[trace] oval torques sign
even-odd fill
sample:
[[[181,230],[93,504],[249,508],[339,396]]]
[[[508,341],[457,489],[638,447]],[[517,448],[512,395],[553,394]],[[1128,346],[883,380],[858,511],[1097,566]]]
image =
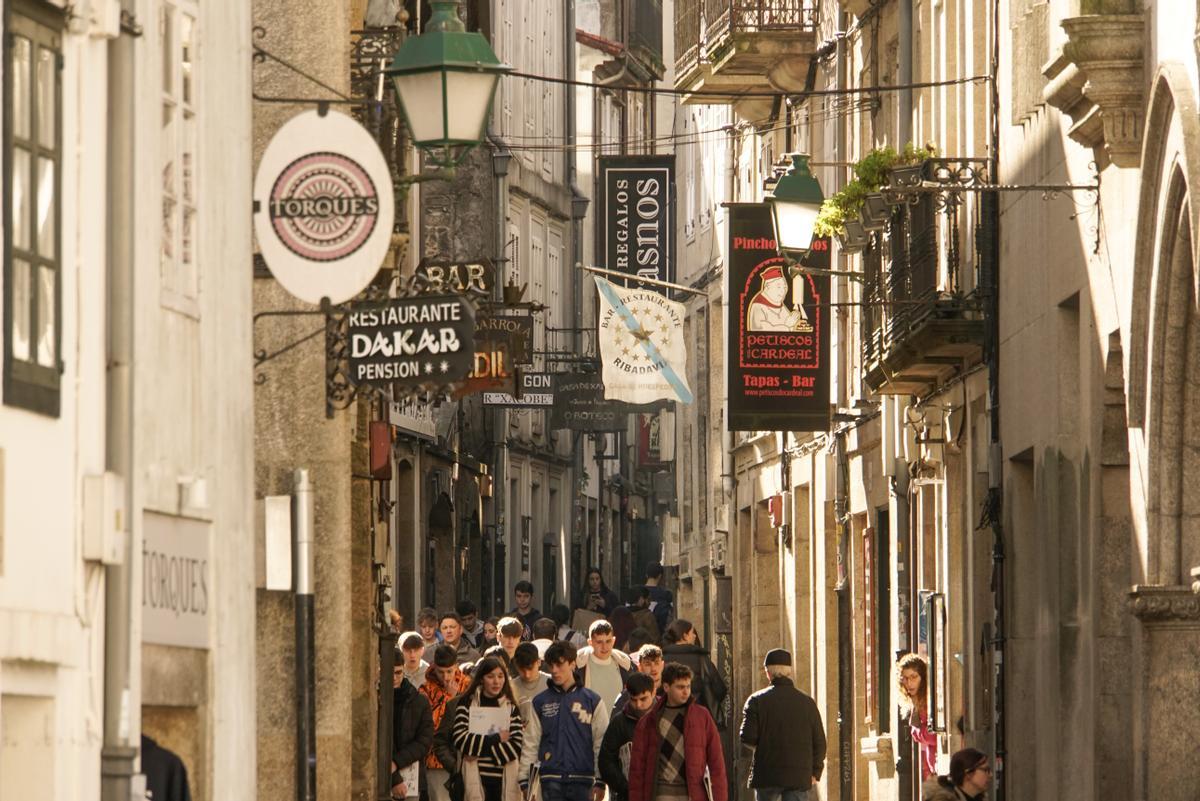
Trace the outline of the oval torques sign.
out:
[[[311,110],[295,116],[278,131],[262,156],[254,185],[255,228],[261,252],[274,277],[291,294],[314,305],[326,296],[334,303],[342,303],[360,293],[378,273],[390,243],[394,217],[394,194],[389,169],[375,140],[362,126],[346,115],[331,111],[323,115]]]

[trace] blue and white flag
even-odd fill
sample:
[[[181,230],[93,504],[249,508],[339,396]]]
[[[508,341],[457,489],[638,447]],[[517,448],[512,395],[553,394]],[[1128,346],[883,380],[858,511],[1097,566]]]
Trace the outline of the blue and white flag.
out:
[[[619,287],[601,277],[595,277],[600,299],[598,334],[606,399],[638,404],[667,400],[692,403],[693,395],[687,383],[686,349],[683,328],[686,307],[652,290]]]

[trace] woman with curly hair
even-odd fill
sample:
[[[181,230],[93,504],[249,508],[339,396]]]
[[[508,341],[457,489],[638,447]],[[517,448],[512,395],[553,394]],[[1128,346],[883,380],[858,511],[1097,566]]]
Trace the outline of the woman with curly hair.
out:
[[[929,729],[927,682],[927,664],[924,658],[914,653],[908,653],[897,662],[898,702],[907,719],[913,740],[919,744],[922,782],[936,773],[937,735]]]

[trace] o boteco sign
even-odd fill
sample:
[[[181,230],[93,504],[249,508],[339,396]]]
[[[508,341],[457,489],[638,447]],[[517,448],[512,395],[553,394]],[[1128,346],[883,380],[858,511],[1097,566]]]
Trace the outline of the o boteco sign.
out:
[[[394,219],[394,197],[390,171],[376,142],[362,126],[346,115],[331,111],[323,114],[311,110],[294,117],[277,132],[262,156],[254,186],[254,221],[259,247],[272,274],[289,293],[306,302],[317,303],[326,296],[332,303],[341,303],[360,293],[377,274],[389,247]]]

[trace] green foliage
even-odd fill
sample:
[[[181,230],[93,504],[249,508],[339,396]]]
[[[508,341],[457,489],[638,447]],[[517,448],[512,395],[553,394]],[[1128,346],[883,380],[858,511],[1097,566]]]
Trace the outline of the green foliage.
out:
[[[845,222],[858,216],[866,196],[877,192],[887,184],[890,170],[898,166],[916,165],[937,155],[937,148],[931,144],[917,146],[910,142],[899,151],[889,145],[872,150],[854,165],[853,170],[856,177],[841,190],[825,200],[819,213],[814,228],[816,236],[828,236],[843,235]]]

